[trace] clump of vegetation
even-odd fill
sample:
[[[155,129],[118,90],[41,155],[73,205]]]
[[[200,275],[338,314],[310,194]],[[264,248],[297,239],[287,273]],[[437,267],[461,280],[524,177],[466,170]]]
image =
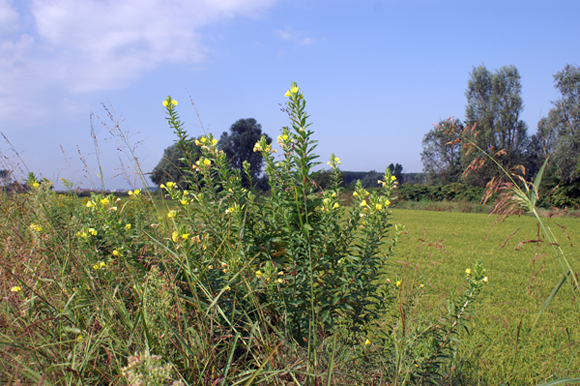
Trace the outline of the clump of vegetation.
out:
[[[1,191],[0,204],[3,222],[0,232],[2,296],[0,315],[0,379],[3,384],[112,384],[202,385],[217,384],[390,384],[401,385],[451,382],[453,378],[455,337],[487,279],[479,263],[467,271],[464,292],[450,300],[448,314],[426,318],[414,312],[423,287],[420,283],[387,280],[389,258],[404,227],[392,225],[390,206],[396,179],[387,169],[380,182],[381,188],[370,193],[359,183],[351,197],[352,207],[343,205],[338,157],[331,155],[332,182],[322,191],[312,180],[316,157],[303,94],[295,83],[287,93],[290,123],[277,138],[283,152],[279,158],[265,136],[253,148],[263,156],[271,194],[259,195],[253,188],[251,166],[245,162],[242,169],[232,169],[212,134],[192,139],[184,129],[177,112],[177,102],[169,96],[164,102],[168,123],[177,136],[188,190],[169,180],[161,186],[174,204],[160,217],[151,193],[135,189],[122,199],[110,194],[94,194],[81,200],[71,195],[57,195],[47,180],[39,181],[32,173],[28,179],[29,191],[20,195]]]

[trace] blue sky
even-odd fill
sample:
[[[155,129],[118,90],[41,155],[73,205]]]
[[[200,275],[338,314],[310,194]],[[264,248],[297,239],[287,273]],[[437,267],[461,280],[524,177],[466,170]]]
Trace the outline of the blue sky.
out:
[[[55,181],[64,177],[87,189],[92,186],[79,155],[79,149],[97,186],[98,172],[90,119],[92,113],[106,188],[127,188],[136,181],[129,171],[128,182],[119,169],[127,160],[101,121],[109,122],[101,103],[111,103],[146,173],[152,170],[174,138],[164,119],[162,101],[168,94],[179,101],[179,111],[191,135],[204,133],[189,97],[194,101],[205,129],[218,136],[239,118],[255,118],[269,135],[275,138],[288,119],[278,106],[292,81],[297,81],[305,95],[323,165],[332,151],[341,158],[343,170],[361,171],[384,170],[389,163],[402,163],[405,172],[421,172],[421,140],[434,123],[451,116],[464,118],[466,85],[473,67],[483,64],[493,70],[505,65],[515,65],[521,73],[525,108],[522,116],[531,134],[559,96],[553,86],[553,75],[567,64],[580,65],[580,2],[576,0],[535,1],[531,0],[363,0],[351,1],[331,0],[0,0],[0,131],[9,139],[29,170]],[[10,145],[0,138],[1,168],[13,165],[26,170]]]

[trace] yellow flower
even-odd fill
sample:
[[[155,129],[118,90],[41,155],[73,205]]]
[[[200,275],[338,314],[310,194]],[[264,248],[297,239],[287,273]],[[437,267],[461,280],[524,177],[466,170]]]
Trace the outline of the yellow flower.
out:
[[[182,234],[181,236],[183,240],[187,240],[190,234],[188,233],[184,233],[186,234]]]
[[[200,141],[196,139],[195,142],[195,143],[197,146],[201,146],[201,142]]]
[[[366,346],[371,345],[371,341],[368,339],[367,338],[364,344]]]
[[[174,231],[172,234],[172,238],[173,242],[177,242],[179,239],[179,235],[177,231]]]
[[[367,203],[364,199],[362,202],[361,200],[360,206],[363,207],[367,206]]]
[[[335,192],[333,192],[331,196],[331,197],[335,198],[333,197],[337,197],[337,193]]]
[[[341,206],[337,203],[335,203],[332,208],[335,209],[339,208]]]
[[[92,202],[94,201],[88,201],[86,205],[86,207],[91,208],[95,206],[96,205]]]
[[[403,281],[399,280],[396,282],[396,286],[399,287],[401,286],[402,282]]]
[[[167,188],[171,188],[175,186],[175,183],[170,181],[171,182],[167,182],[166,186]]]
[[[99,268],[99,264],[98,263],[94,265],[91,267],[95,270],[98,270]]]
[[[203,163],[205,163],[203,164],[207,166],[211,165],[211,160],[207,159],[204,159]]]
[[[119,251],[117,250],[113,250],[112,252],[113,256],[119,256]]]
[[[382,210],[383,206],[382,204],[378,203],[376,205],[376,210]]]
[[[81,335],[79,335],[76,339],[76,340],[78,343],[82,343],[84,339],[85,338]]]
[[[387,205],[387,206],[391,204],[390,200],[386,200],[385,204]]]
[[[488,277],[487,276],[483,278],[482,281],[487,283],[488,281]]]
[[[280,278],[275,281],[278,282],[276,283],[283,284],[284,280]]]
[[[471,275],[471,269],[467,268],[465,271],[465,272],[467,275]]]
[[[171,102],[175,107],[178,103],[179,102],[175,100],[171,100]]]
[[[213,145],[215,145],[219,142],[218,141],[217,139],[213,139],[212,142]]]
[[[131,224],[129,223],[125,225],[125,229],[128,230],[132,229],[131,228]]]
[[[162,103],[164,107],[167,107],[168,105],[167,99],[166,101],[165,99]]]
[[[176,216],[176,212],[175,210],[171,210],[167,213],[167,217],[170,218],[174,218]]]
[[[299,90],[300,89],[296,86],[295,86],[291,88],[290,91],[291,93],[296,94]]]
[[[391,182],[395,181],[396,180],[398,179],[394,176],[391,176]]]
[[[85,232],[79,233],[81,232],[77,232],[77,234],[78,236],[84,238],[85,240],[88,236]]]
[[[42,227],[33,223],[29,227],[30,229],[38,232],[40,232],[44,229]]]
[[[94,236],[98,235],[97,234],[97,230],[96,230],[93,228],[89,228],[89,233]]]
[[[39,183],[38,182],[34,182],[33,185],[34,188],[38,188],[39,187]]]
[[[227,291],[231,290],[231,288],[229,285],[223,288],[225,289],[223,290]]]
[[[255,272],[255,274],[257,277],[261,277],[263,276],[262,272],[258,270],[258,271]]]
[[[357,197],[358,195],[357,191],[356,193],[355,191],[353,194],[353,197]]]
[[[291,95],[290,91],[288,91],[283,95],[286,97],[290,97]]]
[[[100,201],[101,204],[105,205],[109,204],[109,200],[106,198],[102,199]]]
[[[133,191],[128,191],[128,195],[131,196],[133,195]]]
[[[205,144],[207,141],[207,137],[202,137],[201,140],[201,142]]]
[[[19,286],[15,286],[11,287],[10,291],[13,292],[17,292],[21,291],[21,287]]]
[[[101,268],[105,268],[106,266],[106,264],[102,261],[99,262],[99,267]]]
[[[420,284],[419,288],[423,288],[424,286],[424,284]]]

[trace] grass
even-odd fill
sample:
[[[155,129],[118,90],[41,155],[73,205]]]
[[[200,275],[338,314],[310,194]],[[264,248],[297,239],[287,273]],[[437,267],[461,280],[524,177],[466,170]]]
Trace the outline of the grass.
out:
[[[444,300],[451,293],[460,289],[462,285],[459,275],[477,258],[486,266],[489,282],[476,307],[473,325],[469,332],[463,331],[458,355],[466,358],[466,370],[472,377],[494,385],[507,381],[511,384],[529,384],[580,375],[580,330],[571,295],[568,291],[560,292],[533,330],[532,326],[539,309],[562,273],[546,242],[537,250],[537,243],[527,243],[518,248],[521,241],[538,240],[538,231],[535,219],[529,216],[511,217],[489,231],[494,219],[482,214],[395,210],[396,221],[405,224],[407,234],[401,240],[396,253],[391,262],[394,271],[400,277],[425,283],[427,296],[421,302],[426,312],[443,312]],[[554,231],[566,255],[575,256],[580,240],[580,220],[573,218],[553,218],[545,220]],[[506,241],[517,230],[516,234]]]

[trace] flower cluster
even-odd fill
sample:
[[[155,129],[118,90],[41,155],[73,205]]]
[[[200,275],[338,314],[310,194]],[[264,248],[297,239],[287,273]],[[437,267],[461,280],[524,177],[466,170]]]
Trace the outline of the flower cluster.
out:
[[[29,228],[34,231],[39,232],[40,232],[44,229],[41,226],[34,223],[33,223],[29,225]]]

